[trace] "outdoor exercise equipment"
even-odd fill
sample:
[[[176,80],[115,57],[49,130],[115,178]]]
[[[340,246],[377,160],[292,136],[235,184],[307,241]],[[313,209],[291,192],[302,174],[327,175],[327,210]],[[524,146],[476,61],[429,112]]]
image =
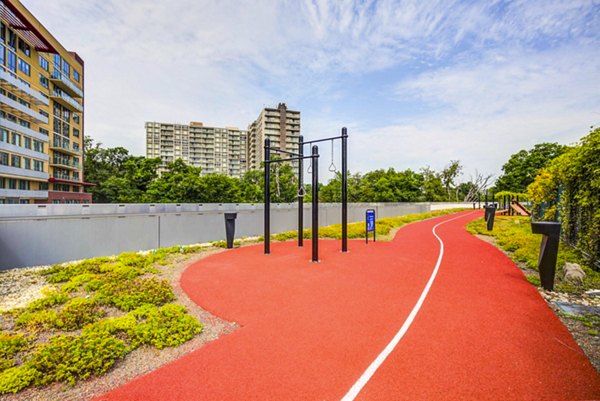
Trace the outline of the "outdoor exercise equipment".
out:
[[[331,163],[328,170],[332,172],[337,172],[337,168],[334,163],[334,151],[333,146],[334,140],[341,140],[341,188],[341,200],[342,208],[341,212],[342,228],[342,237],[341,252],[348,252],[347,243],[347,175],[348,171],[347,164],[347,142],[348,138],[347,127],[342,127],[340,136],[326,138],[304,142],[303,135],[299,139],[299,154],[304,155],[304,146],[326,141],[331,141]],[[298,246],[303,247],[303,197],[298,195]],[[299,182],[299,192],[303,185],[303,159],[300,159],[298,168]],[[311,164],[308,169],[308,174],[315,169],[311,158]]]
[[[308,171],[312,176],[312,262],[318,262],[318,190],[319,183],[318,174],[318,160],[319,156],[317,143],[325,141],[331,141],[332,145],[331,163],[328,170],[336,174],[337,168],[334,163],[333,140],[341,139],[342,181],[341,197],[342,201],[342,252],[347,252],[347,141],[348,135],[345,126],[339,136],[304,142],[303,136],[299,136],[299,151],[296,153],[277,148],[271,147],[270,139],[265,139],[264,148],[264,254],[270,254],[270,215],[271,193],[270,189],[271,179],[271,173],[270,169],[271,163],[279,163],[291,161],[298,161],[298,246],[303,247],[303,207],[306,191],[304,187],[304,159],[311,159]],[[284,159],[271,159],[271,152],[282,153],[290,156]],[[311,145],[311,155],[304,156],[304,145]],[[279,165],[277,165],[275,177],[278,191],[279,190],[278,173]]]

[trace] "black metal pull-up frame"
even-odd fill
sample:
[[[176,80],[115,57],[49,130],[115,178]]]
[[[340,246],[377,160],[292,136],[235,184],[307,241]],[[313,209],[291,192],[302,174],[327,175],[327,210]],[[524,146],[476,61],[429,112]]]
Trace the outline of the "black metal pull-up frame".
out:
[[[340,139],[341,143],[342,173],[341,201],[342,205],[342,252],[347,252],[347,148],[348,130],[344,127],[340,136],[304,142],[301,135],[299,139],[299,154],[281,149],[271,147],[270,139],[265,139],[264,148],[264,254],[270,254],[270,206],[271,202],[270,183],[270,163],[279,163],[298,160],[298,246],[303,247],[303,215],[304,193],[303,178],[304,159],[311,159],[312,174],[312,262],[318,262],[318,235],[319,227],[318,204],[319,181],[318,176],[318,162],[319,156],[318,147],[315,143]],[[291,156],[284,159],[271,160],[271,151]],[[310,156],[304,156],[304,145],[313,144]]]
[[[347,142],[348,138],[347,127],[342,127],[340,136],[326,138],[304,142],[303,136],[300,136],[299,149],[300,156],[304,154],[304,145],[313,144],[326,141],[341,140],[341,162],[342,166],[341,201],[342,208],[341,212],[342,228],[342,241],[341,252],[348,252],[347,239],[347,176],[348,172],[347,163]],[[303,161],[301,158],[298,168],[299,176],[298,217],[298,246],[303,247],[303,196],[300,195],[303,188]],[[314,191],[314,180],[313,178],[313,193]],[[313,199],[313,211],[314,209],[314,197]],[[313,169],[314,172],[314,164]]]

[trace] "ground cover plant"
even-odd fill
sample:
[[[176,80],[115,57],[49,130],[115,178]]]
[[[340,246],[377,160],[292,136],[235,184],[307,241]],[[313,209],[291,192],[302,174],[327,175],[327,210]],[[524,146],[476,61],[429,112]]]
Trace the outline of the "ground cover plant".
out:
[[[88,377],[105,373],[119,360],[140,346],[151,346],[159,349],[178,345],[192,338],[202,330],[202,325],[181,306],[173,303],[175,299],[173,290],[168,281],[160,277],[160,266],[166,266],[171,258],[181,253],[190,253],[198,251],[199,247],[174,247],[143,254],[139,253],[124,253],[116,257],[94,258],[75,263],[54,266],[41,272],[52,286],[44,288],[43,297],[30,303],[26,307],[14,309],[0,313],[0,394],[15,393],[29,386],[39,386],[57,382],[73,384]]]
[[[496,216],[493,231],[488,231],[484,219],[476,219],[467,225],[467,229],[470,233],[493,237],[497,246],[507,252],[512,260],[524,264],[527,268],[538,272],[538,262],[541,240],[541,235],[531,233],[530,219],[526,217],[520,217]],[[559,248],[555,286],[556,292],[579,293],[592,288],[600,288],[600,273],[595,271],[586,265],[576,250],[561,242]],[[562,281],[564,274],[563,267],[566,262],[579,263],[586,274],[584,281],[581,285],[576,285]],[[538,273],[527,274],[528,281],[536,286],[540,285]]]

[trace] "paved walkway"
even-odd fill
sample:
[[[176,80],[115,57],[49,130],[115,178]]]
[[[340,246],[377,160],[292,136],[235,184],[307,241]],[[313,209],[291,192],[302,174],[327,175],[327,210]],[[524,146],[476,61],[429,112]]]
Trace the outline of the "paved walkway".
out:
[[[464,212],[409,225],[399,231],[394,241],[365,244],[361,241],[350,241],[348,254],[339,253],[339,241],[321,241],[321,264],[310,263],[310,244],[299,250],[292,242],[272,244],[272,255],[263,255],[261,246],[246,247],[217,254],[195,263],[182,275],[181,286],[196,303],[216,315],[240,324],[241,329],[103,396],[99,400],[410,400],[567,400],[600,398],[600,377],[564,327],[515,265],[494,247],[464,232],[464,224],[482,214],[478,212]]]

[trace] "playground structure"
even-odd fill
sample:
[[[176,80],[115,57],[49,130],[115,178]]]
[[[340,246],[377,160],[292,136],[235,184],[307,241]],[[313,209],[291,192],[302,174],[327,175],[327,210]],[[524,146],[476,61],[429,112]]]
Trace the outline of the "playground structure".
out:
[[[485,194],[484,202],[484,207],[488,207],[489,204],[496,206],[497,211],[496,212],[497,215],[514,216],[516,215],[521,216],[531,216],[531,212],[521,203],[519,199],[519,195],[514,196],[512,195],[503,195],[497,202],[493,192],[491,196],[492,201],[490,203],[488,199],[488,193],[486,189]],[[481,197],[479,194],[477,203],[479,204],[478,208],[481,208]]]
[[[316,143],[330,141],[332,145],[332,158],[329,170],[335,173],[336,169],[333,160],[333,140],[341,140],[341,157],[342,179],[341,198],[342,252],[347,252],[347,143],[348,136],[347,128],[343,126],[340,136],[319,139],[305,142],[302,135],[299,139],[299,153],[290,152],[282,149],[272,147],[269,138],[265,139],[264,152],[264,254],[270,254],[270,215],[271,193],[270,187],[271,179],[270,163],[281,163],[291,161],[298,161],[298,247],[303,247],[303,229],[304,225],[303,206],[305,193],[304,184],[304,159],[310,159],[311,163],[309,168],[312,178],[312,262],[319,262],[318,226],[318,210],[319,206],[318,195],[319,188],[318,169],[319,152]],[[271,159],[271,152],[289,155],[286,159]],[[312,144],[310,156],[304,156],[304,146]]]

